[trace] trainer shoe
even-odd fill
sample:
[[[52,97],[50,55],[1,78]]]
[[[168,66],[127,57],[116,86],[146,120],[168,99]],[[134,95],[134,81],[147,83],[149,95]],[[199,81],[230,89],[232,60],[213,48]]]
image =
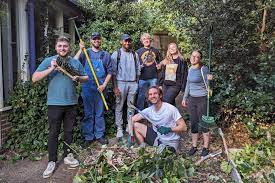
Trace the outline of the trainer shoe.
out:
[[[207,148],[203,148],[201,154],[202,157],[204,157],[208,155],[209,154],[209,150]]]
[[[80,146],[85,149],[86,148],[90,146],[92,144],[93,140],[85,140],[83,144]]]
[[[197,151],[197,147],[193,147],[189,150],[188,155],[190,156],[194,155]]]
[[[102,136],[101,138],[97,139],[98,142],[103,145],[108,144],[108,139],[106,139],[106,138]]]
[[[140,148],[144,148],[148,145],[144,142],[143,142],[142,143],[141,142],[139,146]]]
[[[128,134],[129,132],[129,126],[130,125],[126,124],[126,129],[125,130]]]
[[[72,153],[70,153],[67,155],[68,156],[64,158],[64,164],[68,165],[73,168],[79,166],[79,164],[78,160],[75,159]]]
[[[56,165],[56,163],[52,161],[50,161],[50,163],[49,161],[46,169],[43,173],[43,178],[47,178],[51,177],[55,169]]]
[[[118,138],[122,138],[123,136],[123,132],[122,128],[117,128],[117,132],[116,137]]]

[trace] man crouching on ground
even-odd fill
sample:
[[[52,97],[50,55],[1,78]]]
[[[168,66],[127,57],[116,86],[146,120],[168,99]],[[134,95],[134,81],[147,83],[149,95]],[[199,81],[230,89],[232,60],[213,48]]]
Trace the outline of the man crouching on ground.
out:
[[[176,107],[168,103],[162,101],[163,94],[161,89],[158,88],[158,86],[153,86],[149,88],[147,95],[149,102],[153,105],[143,110],[139,113],[133,116],[132,120],[134,124],[134,131],[139,143],[141,147],[145,147],[146,144],[153,146],[158,146],[162,144],[169,147],[173,152],[178,152],[180,136],[178,135],[180,132],[187,131],[187,128],[185,122]],[[138,122],[143,119],[147,119],[151,124],[152,122],[152,127],[146,125]]]

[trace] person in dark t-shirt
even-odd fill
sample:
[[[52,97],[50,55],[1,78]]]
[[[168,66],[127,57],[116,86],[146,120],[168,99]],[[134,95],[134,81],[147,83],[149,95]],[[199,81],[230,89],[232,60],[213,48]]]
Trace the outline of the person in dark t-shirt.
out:
[[[188,68],[187,63],[183,58],[175,43],[169,43],[167,53],[165,58],[160,64],[162,67],[161,76],[159,81],[159,85],[163,87],[164,98],[163,99],[164,101],[173,105],[175,105],[175,99],[179,93],[180,91],[184,92],[188,73]]]
[[[143,45],[143,47],[137,50],[139,57],[141,68],[141,72],[140,79],[138,85],[138,92],[137,107],[141,110],[143,110],[145,106],[145,96],[147,91],[150,86],[154,86],[157,85],[157,81],[158,73],[157,74],[158,67],[157,67],[159,62],[161,61],[161,57],[160,53],[156,48],[152,47],[151,46],[151,38],[150,34],[146,33],[144,33],[143,35],[142,33],[140,40]]]

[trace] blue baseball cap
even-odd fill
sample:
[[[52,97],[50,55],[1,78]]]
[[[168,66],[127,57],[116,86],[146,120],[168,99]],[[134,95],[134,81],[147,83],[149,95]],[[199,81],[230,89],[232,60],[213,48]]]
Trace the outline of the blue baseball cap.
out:
[[[93,32],[91,36],[91,39],[100,38],[101,38],[101,34],[97,32]]]
[[[125,41],[126,40],[132,40],[131,36],[127,34],[123,34],[121,37],[121,40]]]

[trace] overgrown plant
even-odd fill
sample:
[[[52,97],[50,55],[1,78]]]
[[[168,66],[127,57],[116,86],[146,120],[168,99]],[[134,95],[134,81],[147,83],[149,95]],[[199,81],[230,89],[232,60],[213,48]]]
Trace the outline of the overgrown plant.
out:
[[[9,104],[13,108],[9,114],[9,120],[12,124],[12,128],[5,146],[7,148],[18,151],[20,153],[30,153],[34,151],[45,151],[47,147],[48,127],[47,110],[47,81],[46,79],[34,84],[30,82],[18,82],[14,89],[10,99]],[[80,128],[81,124],[80,124],[83,117],[83,106],[80,104],[77,109],[77,119],[74,125],[73,141],[78,143],[82,143],[81,131]],[[105,114],[107,123],[106,127],[108,136],[109,135],[113,134],[114,124],[114,115],[112,109]],[[62,131],[59,137],[61,143],[63,138],[63,132]],[[110,105],[114,106],[114,100],[110,100]],[[59,149],[62,149],[62,143],[59,144]],[[80,93],[80,85],[78,88],[78,93]],[[109,96],[111,99],[111,94]]]
[[[274,59],[274,36],[272,36],[274,31],[274,14],[272,1],[255,1],[251,0],[247,1],[237,0],[223,1],[215,0],[210,3],[206,0],[202,0],[198,1],[190,0],[183,1],[179,0],[164,0],[167,6],[163,7],[167,11],[176,11],[180,14],[176,20],[178,26],[187,30],[186,33],[191,39],[191,43],[194,49],[201,49],[204,54],[204,59],[207,64],[207,48],[209,29],[211,24],[214,28],[213,38],[214,40],[213,68],[214,78],[214,95],[213,99],[217,116],[221,122],[227,122],[229,126],[232,122],[237,120],[245,123],[249,122],[257,125],[258,122],[272,123],[274,118],[274,95],[273,93],[275,84],[274,81],[275,76],[272,67]]]
[[[119,41],[120,37],[123,33],[127,33],[131,35],[133,40],[133,45],[135,50],[141,46],[140,41],[140,37],[142,33],[147,32],[153,34],[160,31],[167,31],[171,35],[175,37],[179,40],[180,47],[186,52],[187,49],[190,49],[188,41],[190,40],[185,33],[185,29],[181,29],[175,25],[175,21],[177,16],[177,12],[176,8],[173,12],[162,9],[162,6],[166,6],[165,5],[164,1],[145,0],[141,2],[128,1],[124,1],[94,0],[79,0],[81,7],[86,11],[88,19],[84,25],[80,29],[84,36],[84,37],[89,38],[93,31],[97,31],[101,33],[103,37],[103,49],[105,49],[112,53],[114,51],[120,47]],[[88,44],[88,38],[87,41]]]
[[[250,145],[246,146],[243,150],[235,155],[234,160],[237,166],[237,168],[243,178],[245,182],[274,182],[275,180],[275,174],[274,170],[275,166],[273,161],[274,157],[274,151],[275,147],[273,143],[265,138],[262,138],[258,144],[254,146]]]
[[[111,158],[115,152],[108,150],[103,150],[100,156],[95,164],[91,167],[89,167],[89,171],[82,175],[74,177],[74,182],[78,183],[91,182],[129,182],[141,183],[142,182],[170,182],[174,183],[181,182],[188,182],[188,178],[192,177],[195,173],[195,169],[191,161],[182,157],[176,155],[167,150],[161,154],[157,154],[153,152],[149,153],[143,150],[145,149],[140,149],[136,159],[130,158],[125,157],[125,153],[122,157],[126,159],[123,161],[122,165],[112,166],[112,162]],[[121,155],[122,152],[116,152]],[[131,153],[132,149],[128,151]]]
[[[13,107],[9,115],[9,120],[12,124],[11,132],[10,133],[6,145],[7,148],[19,150],[19,152],[26,152],[38,150],[46,150],[48,129],[47,116],[46,96],[47,90],[46,85],[46,81],[42,81],[41,83],[37,84],[33,84],[30,82],[18,82],[14,89],[10,99],[9,104]]]

